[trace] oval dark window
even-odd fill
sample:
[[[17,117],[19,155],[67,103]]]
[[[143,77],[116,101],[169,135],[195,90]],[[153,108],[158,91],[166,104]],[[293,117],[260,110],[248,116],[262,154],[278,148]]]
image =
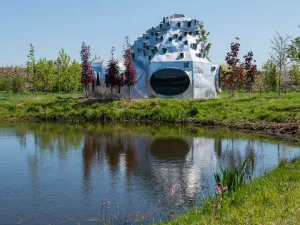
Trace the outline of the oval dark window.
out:
[[[183,70],[171,68],[166,68],[168,69],[163,69],[156,72],[151,76],[150,80],[150,84],[152,88],[156,93],[169,96],[181,94],[187,90],[190,84],[190,80],[189,77]]]

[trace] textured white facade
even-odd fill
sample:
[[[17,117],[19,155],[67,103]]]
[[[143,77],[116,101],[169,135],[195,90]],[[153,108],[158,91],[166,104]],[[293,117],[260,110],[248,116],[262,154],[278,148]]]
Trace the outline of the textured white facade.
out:
[[[134,88],[134,92],[135,98],[146,98],[150,97],[171,98],[216,98],[221,89],[219,80],[221,68],[217,65],[213,65],[205,56],[205,44],[202,39],[199,20],[188,18],[180,14],[175,14],[171,16],[163,18],[163,20],[158,26],[150,28],[143,36],[137,39],[132,46],[133,60],[138,76],[138,82]],[[101,80],[103,84],[107,62],[98,60],[92,63],[92,67],[96,73],[100,73]],[[122,62],[120,62],[121,69],[123,67]]]

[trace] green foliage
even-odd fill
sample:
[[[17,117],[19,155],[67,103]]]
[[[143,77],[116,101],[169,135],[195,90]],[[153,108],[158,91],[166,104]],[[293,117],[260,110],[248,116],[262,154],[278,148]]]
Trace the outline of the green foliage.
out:
[[[35,58],[35,51],[34,46],[30,43],[30,50],[26,64],[27,68],[26,69],[27,73],[30,74],[31,79],[25,80],[28,84],[24,86],[30,86],[32,91],[45,92],[76,92],[81,90],[82,86],[80,82],[81,76],[81,67],[79,63],[75,61],[76,60],[71,61],[71,57],[65,53],[64,49],[61,50],[58,57],[56,61],[52,60],[47,60],[46,58],[42,58],[37,61]]]
[[[300,64],[300,37],[295,37],[297,38],[294,38],[289,46],[289,56],[291,59],[293,61],[299,64]]]
[[[18,76],[16,76],[11,79],[12,89],[13,93],[23,93],[25,90],[25,81],[24,77]]]
[[[6,79],[0,79],[0,91],[11,91],[12,86],[11,84],[11,80],[8,78],[4,78]]]
[[[263,70],[262,74],[263,80],[263,84],[264,88],[268,91],[276,91],[278,87],[278,74],[276,68],[276,66],[272,61],[268,60],[263,66]]]
[[[56,89],[56,85],[55,83],[57,75],[56,67],[53,61],[51,60],[48,61],[46,58],[43,58],[38,61],[36,65],[36,72],[35,83],[36,87],[35,90],[37,91],[48,92],[55,91]]]
[[[205,47],[205,51],[204,51],[207,58],[209,57],[210,50],[212,45],[212,43],[208,43],[208,37],[210,34],[210,32],[207,32],[205,29],[203,21],[201,21],[199,26],[201,34],[203,41],[206,45]]]
[[[36,66],[35,51],[34,47],[32,43],[30,43],[30,46],[29,55],[27,56],[28,60],[26,62],[26,70],[29,75],[30,73],[31,78],[30,82],[30,86],[35,92],[37,88],[37,77],[38,79],[36,72]]]
[[[61,76],[61,90],[65,92],[72,92],[81,91],[82,89],[82,84],[80,83],[81,75],[81,65],[75,60],[73,60],[69,65],[63,72]]]
[[[226,168],[224,170],[221,166],[221,172],[215,172],[214,175],[215,180],[216,184],[220,184],[224,187],[226,186],[228,189],[229,194],[237,190],[248,182],[251,177],[253,173],[254,167],[254,159],[255,158],[251,157],[252,166],[252,170],[250,175],[246,170],[246,166],[249,159],[248,157],[242,164],[241,164],[234,168],[230,169]]]
[[[74,92],[79,91],[83,88],[80,82],[81,76],[81,67],[79,63],[74,60],[71,63],[71,57],[67,55],[63,49],[59,52],[59,56],[56,61],[48,60],[45,58],[39,59],[36,63],[34,56],[34,50],[32,45],[32,49],[30,51],[29,57],[30,61],[28,61],[27,66],[27,72],[33,72],[32,66],[34,65],[34,70],[33,79],[30,81],[34,87],[34,91],[45,92],[60,92],[58,91],[67,92]]]
[[[293,84],[298,86],[299,84],[300,86],[300,66],[296,65],[293,65],[290,71],[289,70],[289,75]]]

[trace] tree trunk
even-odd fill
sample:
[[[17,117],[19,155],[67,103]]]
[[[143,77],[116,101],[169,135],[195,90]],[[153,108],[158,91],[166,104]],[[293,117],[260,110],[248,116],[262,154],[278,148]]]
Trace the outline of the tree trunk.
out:
[[[278,86],[279,84],[278,94],[278,98],[280,98],[281,88],[281,75],[282,69],[280,65],[279,78]]]
[[[84,98],[87,99],[88,97],[88,87],[87,89],[88,85],[89,84],[84,84]]]
[[[237,96],[237,91],[236,90],[232,90],[231,97],[232,98],[236,98]]]
[[[129,99],[131,99],[131,86],[129,86]]]
[[[260,86],[260,97],[262,94],[262,88]]]

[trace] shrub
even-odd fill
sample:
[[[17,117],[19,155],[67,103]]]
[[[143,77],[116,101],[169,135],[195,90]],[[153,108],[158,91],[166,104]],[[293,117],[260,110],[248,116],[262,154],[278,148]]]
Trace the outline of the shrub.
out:
[[[225,187],[226,187],[226,191],[228,191],[228,193],[235,191],[248,182],[251,178],[253,173],[254,167],[254,159],[255,158],[251,157],[251,161],[252,169],[251,174],[247,173],[246,169],[246,165],[249,159],[248,158],[241,164],[234,168],[230,169],[226,168],[226,169],[221,168],[221,173],[216,172],[214,173],[215,181],[217,184],[219,188],[216,190],[220,191],[220,186]]]
[[[11,83],[10,79],[6,78],[7,79],[0,79],[0,91],[11,91],[12,86]]]
[[[14,76],[16,77],[12,78],[11,82],[12,86],[11,88],[14,93],[23,93],[25,90],[25,80],[24,78],[19,76]]]

